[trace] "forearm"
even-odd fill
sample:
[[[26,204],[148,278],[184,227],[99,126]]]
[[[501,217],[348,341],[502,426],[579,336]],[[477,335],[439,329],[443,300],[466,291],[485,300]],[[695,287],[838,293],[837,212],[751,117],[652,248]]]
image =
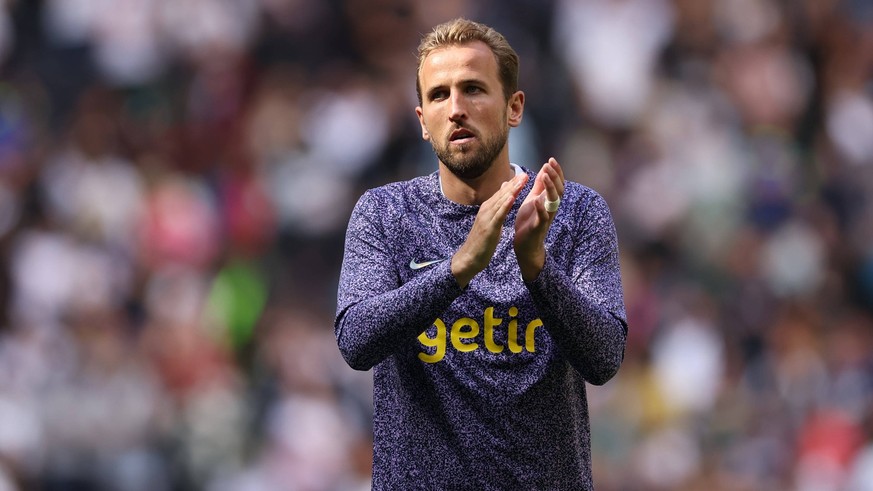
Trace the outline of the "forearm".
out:
[[[404,344],[413,340],[433,322],[462,292],[450,270],[450,265],[447,261],[437,265],[431,270],[395,289],[354,302],[338,314],[335,327],[339,349],[349,365],[357,370],[367,370],[402,348]]]
[[[578,288],[567,274],[559,269],[548,255],[542,270],[535,280],[526,283],[545,327],[571,365],[590,383],[597,385],[607,382],[617,371],[623,359],[626,342],[627,329],[625,321]]]

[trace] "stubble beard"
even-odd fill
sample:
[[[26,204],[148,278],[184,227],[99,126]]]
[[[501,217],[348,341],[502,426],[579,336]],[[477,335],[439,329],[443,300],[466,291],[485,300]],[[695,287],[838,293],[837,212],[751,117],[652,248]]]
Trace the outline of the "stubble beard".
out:
[[[507,126],[502,132],[484,141],[479,149],[468,149],[466,144],[454,150],[451,149],[451,143],[446,139],[444,144],[439,144],[435,141],[431,140],[432,147],[439,160],[457,177],[467,180],[475,179],[483,175],[491,166],[496,158],[504,148],[508,140],[509,130]]]

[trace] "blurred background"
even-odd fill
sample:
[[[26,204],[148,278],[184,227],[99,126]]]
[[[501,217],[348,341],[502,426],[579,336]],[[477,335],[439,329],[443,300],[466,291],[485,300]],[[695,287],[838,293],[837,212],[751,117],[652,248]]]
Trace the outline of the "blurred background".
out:
[[[555,155],[570,178],[588,185],[607,198],[618,228],[630,333],[625,362],[615,380],[590,390],[597,490],[750,490],[873,491],[873,99],[873,1],[858,0],[0,0],[0,491],[354,491],[370,489],[372,375],[348,369],[337,352],[332,327],[345,224],[355,201],[366,188],[434,171],[437,163],[415,120],[415,49],[420,35],[439,22],[461,15],[489,23],[507,36],[522,58],[521,86],[528,96],[524,122],[511,136],[511,160],[534,169]]]

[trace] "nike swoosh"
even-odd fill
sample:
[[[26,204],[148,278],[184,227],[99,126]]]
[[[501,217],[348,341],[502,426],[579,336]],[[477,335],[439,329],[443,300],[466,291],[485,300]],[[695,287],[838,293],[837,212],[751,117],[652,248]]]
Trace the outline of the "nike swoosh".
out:
[[[413,270],[418,270],[443,261],[449,258],[443,258],[441,259],[431,260],[419,262],[413,260],[409,263],[409,267]]]

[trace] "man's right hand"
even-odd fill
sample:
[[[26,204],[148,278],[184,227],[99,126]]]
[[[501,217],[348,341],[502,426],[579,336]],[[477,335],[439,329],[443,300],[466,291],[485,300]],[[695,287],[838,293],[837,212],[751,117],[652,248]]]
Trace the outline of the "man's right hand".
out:
[[[499,190],[481,205],[470,232],[465,241],[453,256],[451,262],[451,271],[460,287],[465,289],[474,276],[486,268],[498,245],[505,220],[515,200],[528,179],[527,173],[520,173],[502,184]]]

